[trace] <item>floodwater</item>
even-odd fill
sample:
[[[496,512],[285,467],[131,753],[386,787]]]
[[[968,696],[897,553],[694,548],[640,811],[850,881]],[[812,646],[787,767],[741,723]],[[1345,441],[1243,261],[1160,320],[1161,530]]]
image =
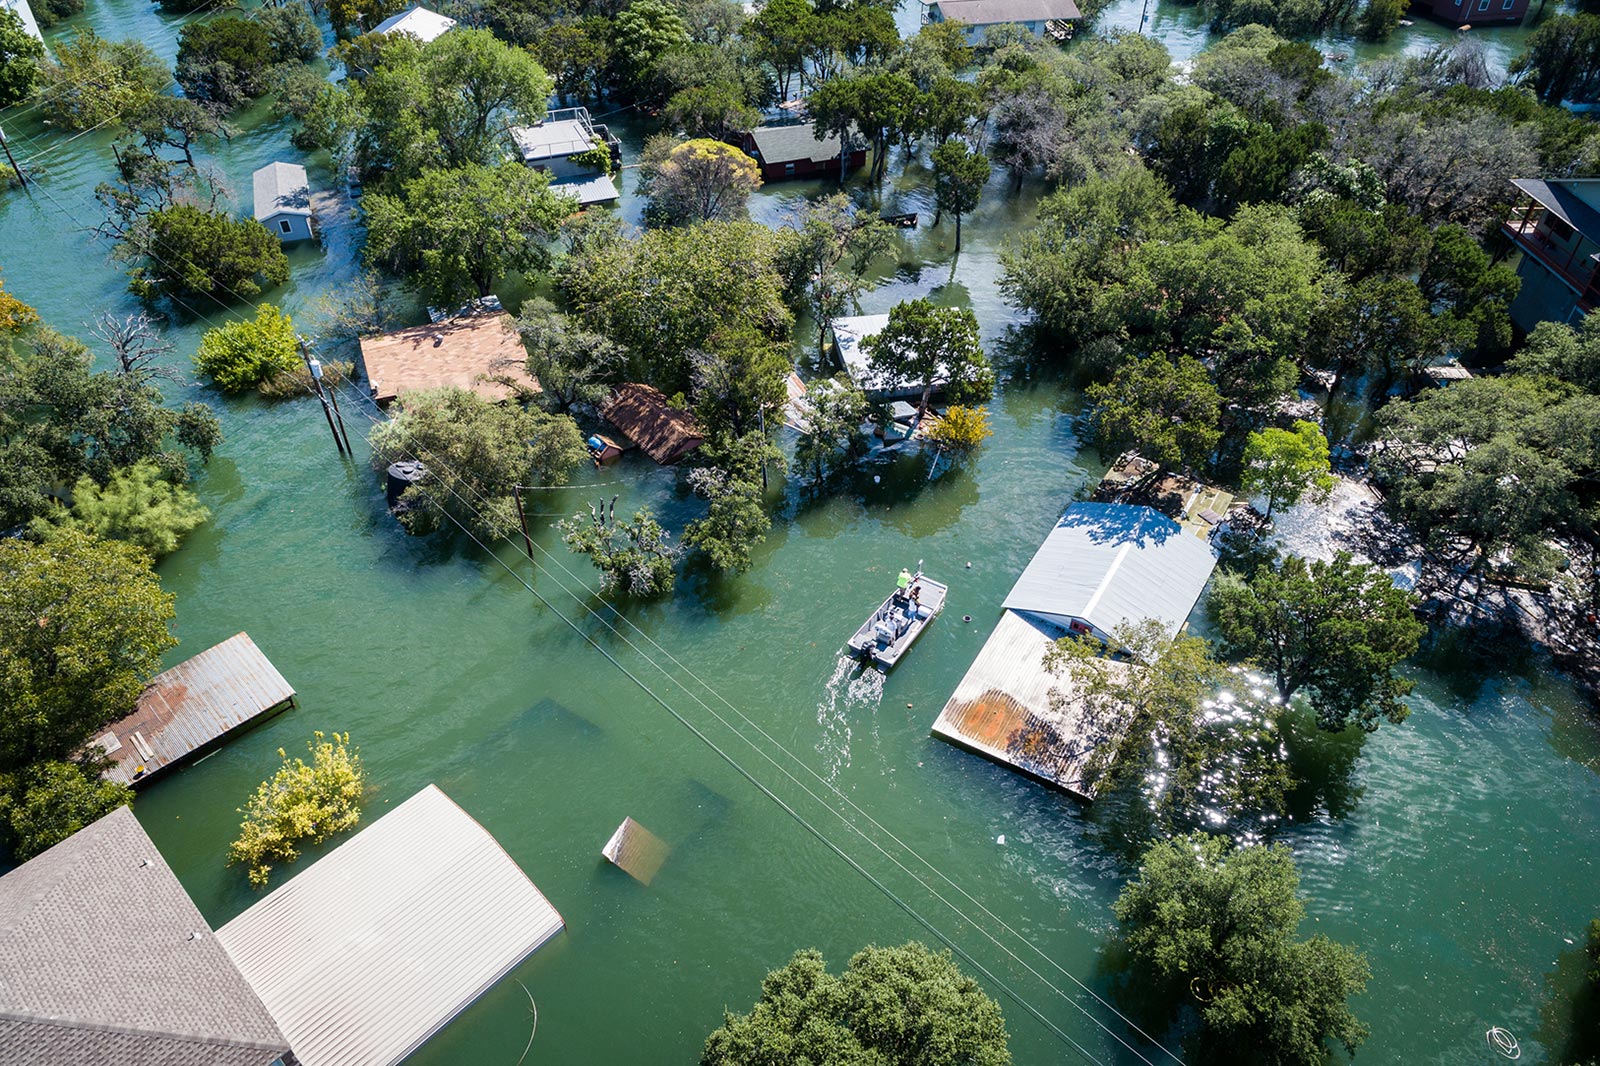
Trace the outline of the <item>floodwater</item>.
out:
[[[197,483],[215,518],[159,569],[178,600],[174,661],[246,629],[300,692],[300,705],[141,795],[137,814],[210,921],[221,925],[256,898],[240,870],[223,866],[241,802],[276,762],[276,748],[299,749],[314,730],[350,730],[370,771],[369,820],[432,781],[484,824],[564,914],[569,928],[417,1054],[414,1063],[516,1063],[533,1035],[527,1063],[686,1063],[727,1008],[748,1008],[763,974],[801,947],[818,946],[836,967],[863,944],[946,937],[1004,1006],[1018,1063],[1162,1061],[1098,996],[1176,1048],[1160,1012],[1132,997],[1112,943],[1110,904],[1130,871],[1110,818],[929,738],[929,726],[997,619],[1000,600],[1060,510],[1104,468],[1074,431],[1080,400],[1060,370],[1014,361],[1016,316],[995,289],[999,245],[1031,220],[1036,193],[1011,194],[998,177],[953,260],[949,224],[912,233],[863,305],[871,313],[915,294],[971,307],[1009,376],[991,407],[996,436],[969,464],[931,478],[921,456],[869,463],[819,492],[791,485],[750,574],[720,579],[689,566],[671,600],[612,613],[592,592],[593,572],[562,549],[552,523],[592,500],[619,495],[619,509],[653,505],[675,531],[695,510],[675,476],[633,456],[569,489],[535,494],[536,564],[453,540],[406,538],[383,511],[381,488],[365,465],[340,462],[315,405],[214,397],[229,438]],[[1501,1025],[1520,1038],[1523,1062],[1557,1062],[1568,1045],[1583,926],[1600,910],[1593,859],[1600,851],[1600,734],[1578,696],[1537,658],[1514,648],[1497,658],[1446,643],[1417,666],[1412,719],[1364,740],[1296,740],[1315,770],[1287,830],[1309,898],[1307,928],[1356,945],[1371,959],[1373,982],[1354,1006],[1373,1029],[1361,1062],[1453,1065],[1496,1061],[1484,1031]],[[82,332],[95,309],[132,310],[120,269],[85,231],[97,217],[91,189],[111,168],[101,133],[68,142],[22,115],[5,121],[17,147],[51,168],[38,193],[0,198],[0,258],[9,287],[62,330]],[[953,587],[948,609],[887,681],[841,669],[839,649],[900,567],[917,561]],[[325,248],[294,251],[292,284],[269,296],[294,312],[353,273],[351,227],[330,217]],[[602,862],[598,850],[628,814],[673,847],[648,889]],[[239,190],[262,162],[294,157],[284,125],[252,113],[216,159]],[[173,26],[141,0],[93,0],[86,21],[108,36],[141,33],[171,57]],[[926,174],[892,165],[884,209],[929,211]],[[817,186],[781,185],[758,195],[752,215],[772,223]],[[1162,6],[1153,25],[1181,52],[1197,29]],[[171,328],[183,356],[221,310]],[[313,186],[329,187],[328,170],[312,161]],[[641,131],[623,125],[631,154]]]

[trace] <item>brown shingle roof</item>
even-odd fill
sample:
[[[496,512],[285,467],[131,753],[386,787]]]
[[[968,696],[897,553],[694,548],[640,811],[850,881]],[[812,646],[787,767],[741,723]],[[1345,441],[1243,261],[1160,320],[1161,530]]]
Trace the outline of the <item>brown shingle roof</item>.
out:
[[[651,386],[637,383],[619,385],[600,406],[600,413],[615,427],[630,438],[659,464],[670,465],[704,443],[704,438],[690,412],[671,407],[663,393]]]
[[[129,809],[123,806],[0,878],[0,1064],[95,1066],[100,1063],[266,1065],[289,1051],[288,1043]]]
[[[463,315],[437,324],[418,325],[360,340],[363,362],[373,398],[379,405],[386,405],[402,393],[452,386],[471,390],[491,400],[504,400],[515,394],[513,388],[491,378],[507,377],[536,392],[540,385],[525,370],[526,353],[517,333],[509,328],[510,317],[502,314]]]

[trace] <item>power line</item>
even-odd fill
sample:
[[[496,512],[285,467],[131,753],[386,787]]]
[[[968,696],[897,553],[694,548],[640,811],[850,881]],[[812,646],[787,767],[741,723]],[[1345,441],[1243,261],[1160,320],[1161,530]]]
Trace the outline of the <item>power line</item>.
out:
[[[591,607],[551,572],[546,570],[559,586],[581,607],[587,611],[703,708],[815,801],[825,807],[850,829],[937,899],[957,916],[971,925],[1025,969],[1143,1062],[1150,1063],[1142,1053],[1008,948],[977,922],[873,840],[840,811],[828,804],[751,739],[724,719],[681,681]],[[792,761],[798,764],[853,809],[935,873],[1013,936],[1022,941],[1064,974],[1078,987],[1118,1017],[1134,1031],[1160,1049],[1181,1066],[1182,1060],[1148,1034],[1030,941],[991,911],[920,853],[888,830],[790,751],[697,675],[629,621],[630,626],[666,657],[720,700],[749,727],[757,732]],[[442,487],[475,514],[482,517],[480,508],[465,499],[448,483],[441,480]],[[541,545],[539,550],[588,591],[581,581]],[[424,463],[430,463],[440,470],[449,471],[448,467],[421,449]],[[486,503],[480,493],[468,486],[480,503]],[[369,419],[375,424],[380,420],[367,413]],[[540,564],[530,556],[530,560],[538,569]],[[613,606],[613,613],[627,621]],[[416,447],[415,438],[411,436],[412,448]]]

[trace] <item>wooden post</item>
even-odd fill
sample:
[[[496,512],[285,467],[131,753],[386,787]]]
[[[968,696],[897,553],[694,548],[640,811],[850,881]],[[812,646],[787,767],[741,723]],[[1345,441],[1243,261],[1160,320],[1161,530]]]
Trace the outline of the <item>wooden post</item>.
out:
[[[525,544],[525,549],[529,559],[533,561],[533,549],[527,523],[522,497],[523,486],[517,483],[513,488],[521,533]]]
[[[0,128],[0,146],[16,175],[21,185],[26,189],[28,185],[28,180],[12,154],[6,137],[2,128]]]

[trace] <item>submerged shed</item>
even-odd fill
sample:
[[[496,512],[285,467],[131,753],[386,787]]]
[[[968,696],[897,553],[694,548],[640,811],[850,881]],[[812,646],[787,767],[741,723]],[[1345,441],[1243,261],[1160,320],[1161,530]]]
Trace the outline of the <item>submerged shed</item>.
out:
[[[630,817],[626,817],[602,849],[603,857],[642,884],[649,885],[664,863],[669,849],[663,841]]]
[[[113,723],[95,740],[114,761],[104,777],[127,784],[142,784],[223,740],[229,735],[293,704],[295,691],[245,632],[240,633],[156,676],[140,696],[134,713]]]
[[[1118,626],[1146,619],[1158,620],[1170,635],[1175,635],[1187,620],[1216,566],[1216,557],[1207,542],[1186,533],[1178,522],[1149,507],[1106,503],[1077,503],[1066,509],[1001,606],[1039,617],[1075,632],[1109,640]]]
[[[273,162],[256,170],[252,175],[254,217],[284,243],[313,238],[309,183],[306,169],[303,165],[281,162]]]
[[[642,449],[658,464],[671,465],[704,443],[704,437],[691,413],[671,406],[662,392],[652,386],[637,383],[619,385],[599,406],[601,415]]]
[[[393,809],[218,930],[217,937],[288,1038],[302,1066],[390,1066],[408,1056],[565,925],[558,912],[489,833],[432,784]]]

